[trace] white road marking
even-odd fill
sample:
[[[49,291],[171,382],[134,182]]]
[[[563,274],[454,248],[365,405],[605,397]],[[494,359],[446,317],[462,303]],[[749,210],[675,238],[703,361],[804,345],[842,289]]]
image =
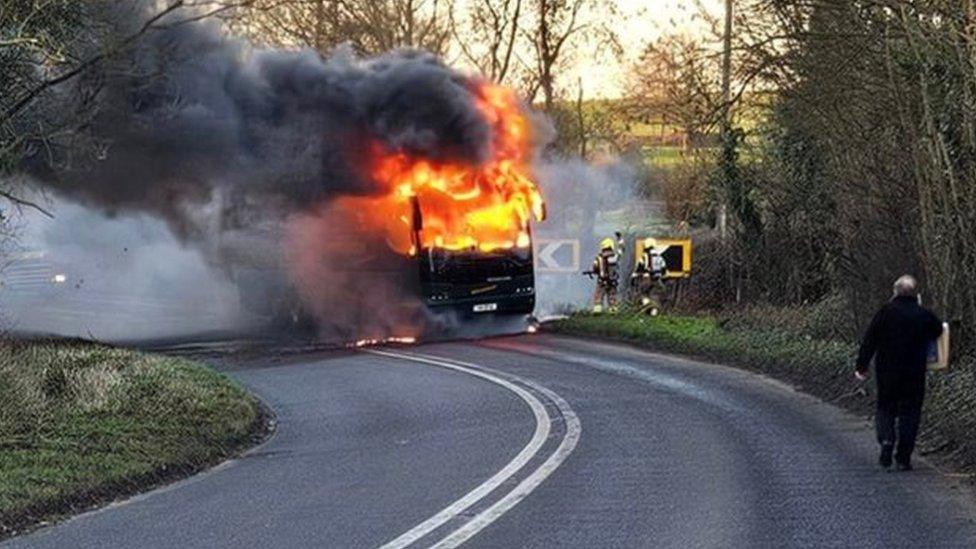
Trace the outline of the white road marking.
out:
[[[556,393],[541,385],[514,376],[511,377],[543,394],[554,402],[560,411],[566,423],[566,432],[556,451],[540,466],[502,498],[436,544],[432,547],[439,549],[449,549],[459,546],[496,520],[520,502],[534,490],[565,461],[575,448],[581,436],[581,424],[578,417],[566,401]],[[478,366],[460,361],[435,357],[463,367],[479,368]]]
[[[410,545],[452,519],[483,498],[515,474],[539,452],[549,434],[551,427],[551,421],[541,401],[530,393],[511,382],[478,369],[450,363],[434,357],[390,352],[372,349],[364,350],[373,354],[422,363],[450,369],[479,377],[513,392],[530,406],[536,421],[536,428],[531,440],[509,463],[490,478],[470,492],[439,512],[393,540],[382,546],[382,549],[397,549]]]

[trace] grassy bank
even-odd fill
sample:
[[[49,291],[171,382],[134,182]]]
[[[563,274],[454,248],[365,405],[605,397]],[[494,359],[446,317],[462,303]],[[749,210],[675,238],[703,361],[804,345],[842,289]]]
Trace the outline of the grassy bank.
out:
[[[856,344],[837,339],[824,339],[783,327],[790,324],[770,322],[763,328],[753,318],[748,321],[700,316],[669,316],[650,319],[625,315],[578,315],[549,325],[553,332],[604,338],[632,343],[655,350],[686,355],[749,369],[789,383],[798,389],[862,414],[870,414],[874,403],[873,384],[866,384],[867,395],[857,389],[863,387],[852,379]],[[956,360],[950,372],[930,374],[924,424],[920,448],[921,452],[935,457],[957,470],[970,474],[976,473],[976,366],[973,360]]]
[[[37,524],[192,473],[222,460],[262,437],[265,423],[258,402],[229,378],[185,359],[150,355],[77,341],[16,342],[0,340],[0,538]]]

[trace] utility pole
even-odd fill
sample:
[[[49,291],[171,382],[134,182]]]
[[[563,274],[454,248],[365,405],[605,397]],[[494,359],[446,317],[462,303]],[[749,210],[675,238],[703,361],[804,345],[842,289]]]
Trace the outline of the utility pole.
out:
[[[725,162],[728,154],[727,147],[731,147],[731,55],[733,12],[733,0],[725,0],[725,13],[724,42],[722,62],[722,106],[721,137],[723,149],[723,162]],[[718,226],[722,240],[727,239],[727,193],[722,193],[720,200],[718,219]]]

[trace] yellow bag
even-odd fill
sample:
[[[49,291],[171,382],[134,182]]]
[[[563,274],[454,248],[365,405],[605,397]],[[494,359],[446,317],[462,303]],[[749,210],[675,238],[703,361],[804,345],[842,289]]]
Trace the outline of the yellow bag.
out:
[[[943,323],[943,330],[941,336],[936,340],[930,343],[928,354],[928,371],[938,371],[947,369],[949,365],[950,337],[949,323]]]

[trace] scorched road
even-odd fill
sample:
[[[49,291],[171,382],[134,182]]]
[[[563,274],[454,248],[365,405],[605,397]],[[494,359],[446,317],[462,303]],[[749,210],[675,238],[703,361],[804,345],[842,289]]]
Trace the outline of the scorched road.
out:
[[[622,346],[548,336],[531,336],[462,343],[298,355],[226,364],[220,367],[262,396],[275,409],[280,425],[270,441],[241,458],[196,477],[11,541],[11,547],[451,547],[461,544],[476,547],[976,547],[975,511],[968,490],[923,464],[915,473],[885,473],[877,470],[872,435],[866,423],[779,385],[744,372],[647,353]]]

